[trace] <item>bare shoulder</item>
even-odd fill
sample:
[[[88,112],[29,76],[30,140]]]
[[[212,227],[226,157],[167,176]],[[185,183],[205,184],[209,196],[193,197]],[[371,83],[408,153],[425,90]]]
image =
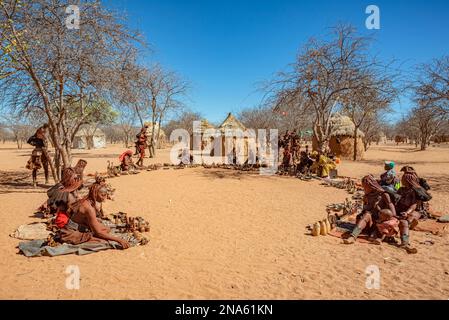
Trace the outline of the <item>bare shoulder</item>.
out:
[[[85,219],[89,219],[89,220],[96,217],[95,210],[88,201],[83,201],[80,206],[79,209],[79,215]]]
[[[382,193],[382,198],[387,201],[391,201],[389,200],[391,199],[389,194],[387,192],[383,192],[385,193]]]

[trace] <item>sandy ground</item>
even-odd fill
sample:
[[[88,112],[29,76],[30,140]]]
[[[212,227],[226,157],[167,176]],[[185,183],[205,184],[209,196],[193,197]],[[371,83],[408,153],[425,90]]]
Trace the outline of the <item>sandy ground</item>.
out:
[[[332,202],[341,202],[348,196],[344,191],[322,186],[317,181],[305,182],[289,177],[264,177],[220,170],[193,169],[152,171],[108,180],[117,189],[115,201],[106,203],[105,208],[108,213],[124,211],[133,216],[141,215],[151,223],[150,244],[121,251],[111,250],[81,257],[73,255],[50,258],[27,258],[17,253],[18,240],[8,236],[18,225],[38,221],[30,216],[39,205],[46,200],[45,186],[36,189],[30,188],[31,177],[25,166],[31,149],[17,150],[13,144],[0,145],[1,182],[0,187],[0,272],[2,276],[0,290],[0,299],[449,299],[449,239],[416,232],[411,233],[412,241],[419,251],[417,255],[408,255],[403,251],[388,245],[378,246],[360,243],[350,246],[342,245],[339,239],[331,237],[310,237],[304,227],[326,216],[325,205]],[[356,163],[345,161],[339,166],[339,174],[360,178],[367,173],[380,174],[383,160],[392,160],[413,165],[421,176],[428,178],[434,190],[432,203],[436,209],[449,213],[449,146],[433,147],[424,152],[415,151],[411,146],[372,146],[366,155],[366,160]],[[105,171],[107,160],[116,160],[123,147],[111,146],[102,150],[75,152],[75,159],[83,158],[89,161],[87,172]],[[79,290],[66,290],[66,268],[70,265],[79,266],[81,274],[81,286]],[[369,265],[376,265],[380,270],[380,289],[367,289],[365,270]],[[155,162],[168,162],[168,150],[161,150]],[[384,258],[395,258],[401,261],[400,265],[388,263]],[[429,246],[418,243],[431,238],[436,244]]]

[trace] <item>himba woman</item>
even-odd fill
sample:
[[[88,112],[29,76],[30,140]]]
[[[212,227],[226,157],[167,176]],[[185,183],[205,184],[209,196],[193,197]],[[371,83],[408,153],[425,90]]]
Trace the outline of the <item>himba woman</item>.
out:
[[[380,211],[384,209],[389,209],[394,217],[396,215],[396,211],[394,205],[389,196],[372,175],[367,175],[362,180],[362,184],[365,194],[363,200],[363,208],[361,216],[358,220],[357,224],[348,238],[343,240],[345,244],[353,244],[362,231],[366,229],[371,230],[379,220]]]
[[[135,165],[132,159],[132,156],[133,154],[131,150],[127,150],[121,154],[119,158],[120,164],[122,171],[127,171],[130,169],[135,169]]]
[[[136,164],[139,166],[143,166],[143,161],[145,157],[145,151],[148,146],[147,141],[147,131],[148,127],[146,124],[136,136],[137,138],[137,143],[136,141],[138,152],[139,150],[139,159]]]
[[[51,212],[48,212],[52,215],[58,212],[66,212],[70,204],[75,202],[79,200],[78,195],[78,190],[82,188],[83,184],[83,175],[87,162],[81,159],[77,163],[74,168],[67,168],[62,171],[61,181],[48,190],[47,193],[48,198],[47,202],[47,206]]]
[[[105,201],[108,197],[108,191],[104,183],[94,183],[89,190],[89,194],[84,198],[78,201],[69,208],[69,214],[70,218],[67,224],[57,232],[57,237],[61,242],[75,245],[88,242],[97,242],[114,241],[120,244],[123,249],[129,248],[129,243],[121,238],[115,237],[110,234],[110,229],[104,225],[97,219],[98,209],[98,205]]]
[[[48,185],[49,183],[49,161],[47,152],[47,136],[48,124],[44,124],[44,125],[38,128],[36,132],[27,142],[31,144],[35,147],[29,160],[26,166],[27,169],[32,170],[33,187],[37,187],[37,173],[43,166],[45,179],[45,184]]]
[[[398,193],[401,197],[396,206],[396,210],[400,219],[399,226],[401,237],[401,246],[409,253],[416,253],[418,249],[410,247],[409,232],[410,229],[414,229],[417,225],[421,215],[416,209],[420,205],[420,201],[417,196],[416,191],[418,189],[422,189],[420,184],[418,175],[412,167],[404,167],[402,170],[404,173],[401,179],[401,183],[402,187],[398,190]]]

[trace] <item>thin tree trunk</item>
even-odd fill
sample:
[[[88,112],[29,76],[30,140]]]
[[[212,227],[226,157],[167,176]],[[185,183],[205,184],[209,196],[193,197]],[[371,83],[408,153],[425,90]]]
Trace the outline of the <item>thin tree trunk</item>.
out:
[[[137,106],[135,106],[135,110],[141,124],[142,129],[144,126],[144,122],[142,117]]]
[[[421,151],[425,151],[427,146],[426,136],[423,135],[421,138],[421,144],[420,149]]]
[[[48,151],[45,147],[43,150],[43,151],[47,159],[55,183],[60,180],[60,178],[59,174],[56,173],[55,170],[52,160]]]
[[[353,156],[353,160],[356,161],[357,161],[357,148],[358,144],[357,133],[358,129],[359,128],[355,127],[354,136],[354,143]]]
[[[158,148],[161,148],[160,141],[160,134],[161,126],[162,116],[160,116],[158,121],[158,125],[157,136]]]
[[[125,146],[128,147],[129,143],[129,135],[127,132],[125,135]]]

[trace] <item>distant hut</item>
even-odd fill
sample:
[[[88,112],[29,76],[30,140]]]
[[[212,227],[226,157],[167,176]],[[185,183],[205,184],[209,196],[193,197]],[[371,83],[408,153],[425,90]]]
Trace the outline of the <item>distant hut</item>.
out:
[[[226,144],[226,130],[240,130],[244,133],[247,129],[232,113],[228,113],[227,117],[226,118],[218,128],[221,132],[222,136],[222,152],[224,153],[226,152],[225,146]],[[250,140],[250,138],[246,137],[244,137],[243,146],[243,155],[244,159],[248,159],[250,143],[254,143],[254,147],[255,145],[255,138]],[[224,154],[224,156],[228,155]]]
[[[159,129],[159,125],[157,122],[154,127],[155,132],[154,135],[154,139],[156,143],[156,147],[161,149],[164,145],[166,141],[166,135],[162,128]],[[150,142],[151,136],[152,136],[153,126],[151,122],[145,122],[144,125],[149,127],[147,129],[148,142]],[[159,132],[159,137],[158,135]]]
[[[246,130],[246,127],[236,118],[231,114],[233,113],[228,113],[228,115],[226,118],[219,127],[223,134],[227,128],[232,130],[237,129],[244,131]]]
[[[227,130],[241,130],[243,134],[247,129],[239,120],[230,113],[229,113],[224,121],[216,128],[212,125],[205,119],[200,120],[200,126],[196,128],[190,138],[191,140],[191,148],[197,152],[201,152],[195,149],[198,147],[193,145],[193,135],[201,135],[201,150],[204,150],[207,144],[211,143],[211,152],[210,156],[219,156],[214,153],[214,147],[218,146],[221,142],[221,149],[223,160],[227,157],[226,151],[230,151],[225,149],[226,145],[226,138]],[[205,132],[209,129],[218,130],[221,134],[221,140],[215,140],[214,137],[204,137]],[[248,157],[249,151],[249,143],[253,141],[244,136],[244,141],[242,146],[243,148],[243,155],[245,159]],[[228,139],[232,139],[232,137],[228,137]],[[254,141],[255,144],[255,138]]]
[[[97,149],[106,147],[106,137],[105,133],[94,125],[87,125],[81,126],[76,134],[72,145],[74,149]]]
[[[340,115],[336,115],[332,117],[330,122],[331,130],[329,145],[331,152],[341,159],[348,159],[352,160],[354,152],[354,136],[355,126],[349,117]],[[363,142],[364,134],[362,131],[358,130],[357,133],[357,149],[356,153],[357,155],[357,159],[362,159],[365,151]],[[317,141],[315,136],[312,141],[314,151],[317,150]]]
[[[194,146],[194,135],[199,135],[200,137],[200,146],[201,146],[200,150],[203,150],[204,148],[207,143],[207,139],[204,138],[204,135],[207,129],[215,129],[213,125],[212,125],[205,119],[201,119],[200,121],[199,119],[200,125],[196,127],[195,126],[192,134],[190,134],[190,146],[191,150],[197,146]]]

